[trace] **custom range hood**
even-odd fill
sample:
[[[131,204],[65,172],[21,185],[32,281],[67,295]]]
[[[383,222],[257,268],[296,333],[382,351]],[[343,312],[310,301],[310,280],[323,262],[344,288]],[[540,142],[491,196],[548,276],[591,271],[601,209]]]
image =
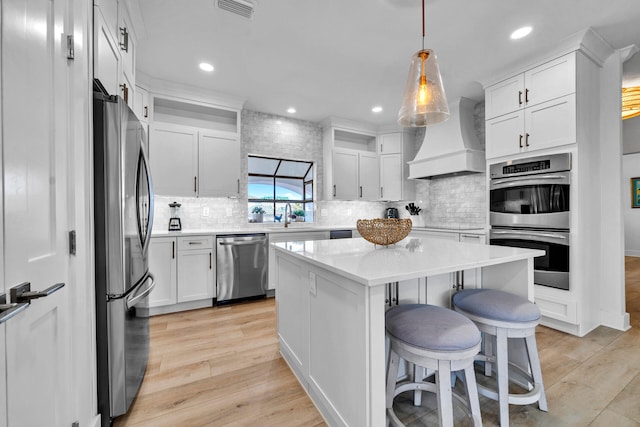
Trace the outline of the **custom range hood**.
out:
[[[425,135],[424,140],[414,160],[409,162],[409,179],[427,179],[435,176],[472,173],[485,171],[485,154],[475,133],[473,117],[474,101],[466,98],[461,98],[456,102],[449,104],[450,116],[448,120],[425,128]]]

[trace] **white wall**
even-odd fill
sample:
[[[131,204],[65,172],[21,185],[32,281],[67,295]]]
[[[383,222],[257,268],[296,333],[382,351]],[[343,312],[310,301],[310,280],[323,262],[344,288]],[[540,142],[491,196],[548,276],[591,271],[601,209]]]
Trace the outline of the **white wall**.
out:
[[[623,121],[623,154],[640,153],[640,116],[632,118]]]
[[[631,194],[630,179],[633,177],[640,177],[640,152],[632,154],[627,154],[623,156],[623,166],[622,175],[623,184],[626,189],[626,193],[627,197],[623,198],[624,229],[625,231],[625,255],[630,256],[640,256],[640,208],[631,209]],[[640,142],[640,137],[637,141]]]

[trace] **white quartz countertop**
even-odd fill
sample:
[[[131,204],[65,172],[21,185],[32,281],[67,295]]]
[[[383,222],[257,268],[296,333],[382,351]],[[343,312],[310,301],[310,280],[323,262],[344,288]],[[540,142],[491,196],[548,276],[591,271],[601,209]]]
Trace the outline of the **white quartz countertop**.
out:
[[[187,229],[179,231],[155,230],[152,233],[152,237],[174,237],[204,235],[237,234],[268,233],[266,234],[277,233],[310,232],[318,231],[341,230],[356,230],[356,224],[344,225],[315,225],[307,223],[293,223],[286,229],[283,224],[275,225],[249,224],[245,227],[238,227],[202,229]],[[412,230],[421,231],[439,231],[478,234],[485,234],[485,229],[478,227],[449,227],[441,225],[431,225],[423,227],[413,227]]]
[[[272,244],[278,251],[306,261],[368,286],[373,286],[391,282],[418,278],[527,259],[545,255],[545,251],[500,246],[482,245],[435,239],[408,237],[394,245],[386,247],[376,246],[362,238],[335,240],[303,241],[291,241]]]

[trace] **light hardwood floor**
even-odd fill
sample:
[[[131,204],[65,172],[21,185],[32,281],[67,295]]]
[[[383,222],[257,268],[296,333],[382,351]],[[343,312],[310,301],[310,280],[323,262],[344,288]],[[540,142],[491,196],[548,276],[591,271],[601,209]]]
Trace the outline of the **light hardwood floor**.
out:
[[[146,375],[140,392],[128,414],[115,420],[116,426],[325,426],[323,420],[279,354],[276,332],[275,300],[267,300],[219,308],[204,309],[153,317],[151,321],[151,353]],[[640,426],[640,258],[626,257],[627,310],[630,314],[632,329],[626,332],[600,327],[585,337],[579,338],[543,327],[538,328],[537,337],[550,412],[540,412],[535,405],[511,406],[510,423],[517,426]],[[397,399],[396,412],[408,426],[435,425],[434,400],[426,394],[421,407],[415,407],[401,397]],[[484,426],[497,426],[497,403],[487,399],[480,399]],[[467,425],[467,420],[461,419],[455,424]]]

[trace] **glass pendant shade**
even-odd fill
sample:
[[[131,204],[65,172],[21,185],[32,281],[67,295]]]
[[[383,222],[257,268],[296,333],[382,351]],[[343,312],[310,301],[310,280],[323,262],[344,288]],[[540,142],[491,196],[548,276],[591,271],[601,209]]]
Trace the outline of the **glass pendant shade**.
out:
[[[622,88],[622,118],[623,120],[638,116],[640,115],[640,87],[630,87],[628,88]]]
[[[435,53],[432,49],[423,49],[413,55],[408,78],[404,93],[402,105],[399,112],[398,124],[405,127],[422,127],[447,120],[449,116],[449,111]]]

